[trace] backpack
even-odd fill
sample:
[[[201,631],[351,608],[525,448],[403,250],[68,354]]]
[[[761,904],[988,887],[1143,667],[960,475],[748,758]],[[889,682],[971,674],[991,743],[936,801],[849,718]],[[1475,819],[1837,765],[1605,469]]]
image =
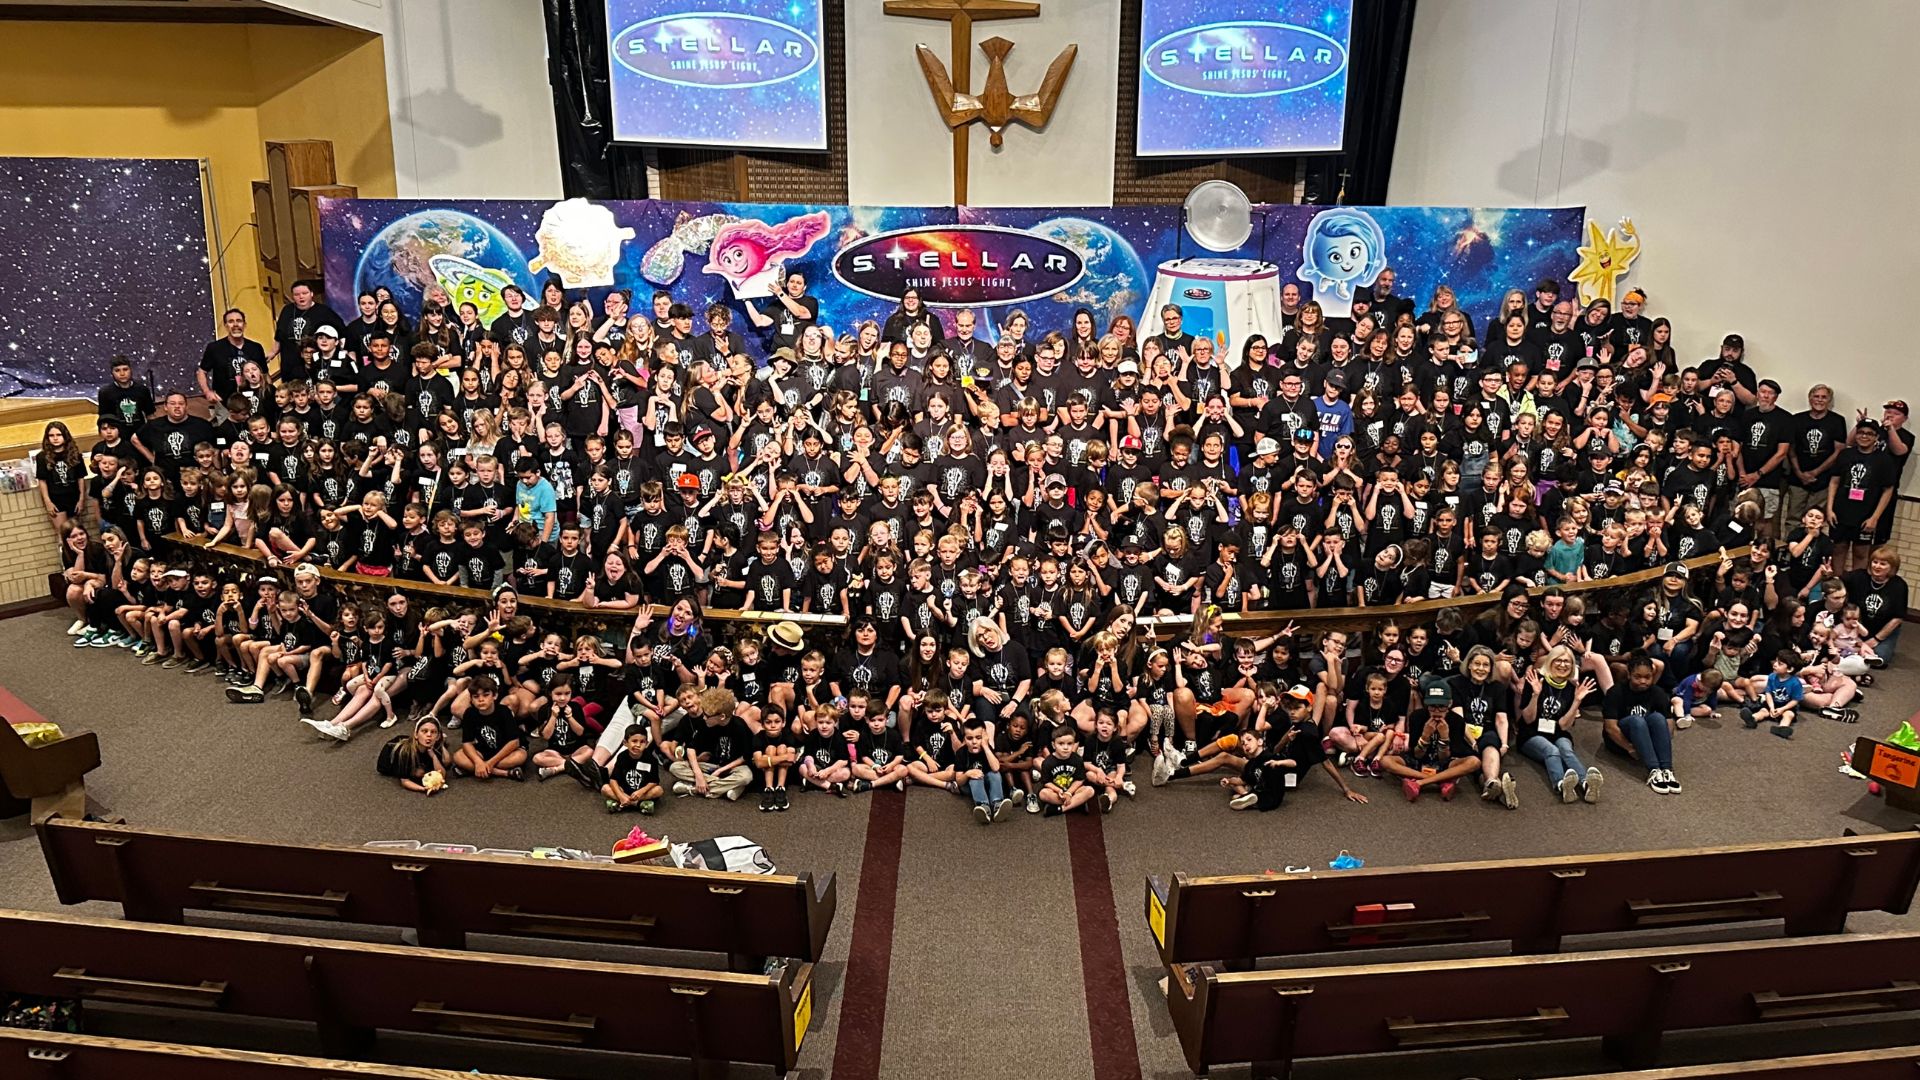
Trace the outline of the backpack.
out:
[[[382,745],[376,760],[376,772],[380,775],[395,778],[403,778],[409,775],[403,761],[403,755],[412,737],[410,734],[402,734],[393,737]]]

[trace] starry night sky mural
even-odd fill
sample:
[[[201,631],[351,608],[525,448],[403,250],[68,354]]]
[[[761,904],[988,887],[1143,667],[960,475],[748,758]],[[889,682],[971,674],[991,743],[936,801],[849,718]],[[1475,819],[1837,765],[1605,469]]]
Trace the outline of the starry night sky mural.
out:
[[[34,158],[0,158],[0,337],[0,396],[92,396],[107,379],[108,358],[119,352],[131,356],[138,376],[152,369],[158,387],[185,386],[212,331],[212,307],[199,162],[191,159]]]
[[[654,288],[664,287],[697,311],[713,300],[731,300],[725,279],[707,271],[709,243],[726,222],[745,218],[775,226],[818,210],[831,220],[827,236],[787,265],[806,274],[810,292],[821,300],[823,322],[839,331],[863,319],[884,317],[895,303],[853,289],[834,275],[835,254],[875,234],[956,224],[1023,229],[1078,250],[1086,268],[1077,280],[1044,296],[998,307],[979,305],[984,339],[1014,305],[1028,311],[1037,331],[1066,327],[1078,305],[1094,309],[1104,323],[1120,313],[1139,318],[1159,264],[1174,257],[1181,226],[1179,207],[1041,208],[798,206],[647,201],[605,202],[618,225],[634,229],[612,271],[615,283],[633,291],[636,310],[645,311]],[[531,294],[540,283],[527,267],[540,251],[534,235],[549,204],[531,201],[442,202],[352,199],[322,201],[322,227],[329,300],[336,310],[353,311],[357,292],[386,285],[407,312],[417,311],[425,289],[435,283],[455,287],[460,276],[515,280]],[[1515,209],[1390,207],[1361,209],[1375,221],[1398,280],[1395,292],[1425,310],[1436,285],[1451,285],[1463,308],[1483,324],[1507,288],[1530,289],[1543,276],[1563,281],[1576,264],[1585,208]],[[1325,206],[1269,206],[1265,256],[1280,267],[1282,282],[1296,282],[1308,225]],[[1262,230],[1257,217],[1249,244],[1225,257],[1258,257]],[[1185,241],[1186,257],[1209,254]],[[607,288],[588,290],[596,304]],[[964,255],[964,243],[946,254]]]

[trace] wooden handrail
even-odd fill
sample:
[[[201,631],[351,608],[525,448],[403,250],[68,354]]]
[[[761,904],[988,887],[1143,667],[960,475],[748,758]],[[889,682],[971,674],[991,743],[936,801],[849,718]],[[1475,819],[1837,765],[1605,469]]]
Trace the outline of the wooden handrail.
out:
[[[1425,623],[1445,610],[1456,610],[1469,620],[1500,602],[1500,594],[1486,593],[1382,606],[1276,610],[1224,614],[1227,626],[1251,632],[1276,629],[1291,622],[1304,629],[1323,631],[1364,629],[1390,619],[1406,623]],[[484,607],[492,603],[489,591],[394,577],[376,577],[320,566],[322,578],[347,587],[388,590]],[[732,609],[706,608],[702,615],[707,622],[749,625],[791,621],[805,628],[842,628],[848,620],[838,615]],[[632,611],[614,612],[522,593],[521,606],[577,622],[594,622],[610,626],[630,618]],[[1537,597],[1552,588],[1571,596],[1643,586],[1657,582],[1664,574],[1664,565],[1625,575],[1558,586],[1531,586],[1528,594]],[[165,539],[191,551],[261,567],[266,563],[258,551],[232,544],[209,545],[175,532]],[[1162,636],[1184,632],[1192,623],[1191,615],[1143,617],[1140,622]],[[1717,552],[1685,561],[1691,573],[1716,567],[1721,557]],[[1736,560],[1749,554],[1745,546],[1729,551]],[[669,608],[653,604],[655,616],[664,616]]]

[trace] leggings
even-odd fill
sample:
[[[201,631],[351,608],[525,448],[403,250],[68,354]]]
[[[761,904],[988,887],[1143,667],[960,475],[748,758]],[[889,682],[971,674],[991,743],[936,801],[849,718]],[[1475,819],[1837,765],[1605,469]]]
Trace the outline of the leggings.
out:
[[[1657,713],[1629,714],[1618,721],[1618,726],[1635,748],[1641,764],[1650,769],[1672,769],[1672,749],[1671,732],[1665,716]]]

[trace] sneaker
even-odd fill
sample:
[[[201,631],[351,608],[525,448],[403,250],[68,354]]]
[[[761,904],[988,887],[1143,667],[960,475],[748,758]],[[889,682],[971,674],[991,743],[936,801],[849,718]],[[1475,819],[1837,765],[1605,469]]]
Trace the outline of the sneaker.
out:
[[[1258,795],[1251,792],[1232,797],[1229,801],[1229,808],[1236,811],[1242,811],[1250,809],[1256,806],[1258,802]]]
[[[1036,797],[1027,799],[1026,804],[1026,811],[1030,814],[1037,814],[1041,812],[1042,808],[1042,801]]]
[[[1024,804],[1027,798],[1025,790],[1015,786],[1009,793],[1007,798],[1013,805],[1018,806]]]
[[[544,782],[549,779],[554,775],[562,771],[560,767],[539,767],[536,772],[537,781]]]
[[[249,684],[244,686],[237,686],[229,687],[226,691],[226,696],[229,702],[236,704],[254,704],[262,702],[265,698],[265,693],[258,687]]]
[[[857,778],[848,786],[848,790],[853,793],[861,793],[870,792],[873,787],[871,782],[862,778]]]
[[[847,785],[843,782],[834,782],[830,789],[835,796],[839,798],[845,798],[848,794]]]
[[[1647,778],[1647,786],[1656,793],[1665,794],[1667,790],[1664,778],[1664,770],[1654,769],[1649,771]]]
[[[741,788],[737,786],[729,789],[724,793],[724,797],[731,802],[736,801],[740,798],[741,792]]]
[[[1111,791],[1101,792],[1099,799],[1100,809],[1102,813],[1110,813],[1114,807],[1117,801],[1115,797]]]
[[[186,664],[182,669],[185,674],[196,675],[206,672],[211,668],[211,663],[205,660],[195,659]]]
[[[1771,734],[1786,739],[1792,739],[1794,728],[1790,725],[1775,723],[1771,729]]]
[[[1495,801],[1502,799],[1501,782],[1499,778],[1484,782],[1481,794],[1484,801]]]
[[[617,814],[621,812],[623,808],[617,800],[609,798],[604,800],[608,814]]]
[[[1045,805],[1041,812],[1046,817],[1060,816],[1065,812],[1060,806],[1054,805]]]
[[[302,724],[310,727],[318,734],[322,736],[329,736],[328,728],[330,723],[326,721],[321,721],[308,717],[303,717],[298,721]]]
[[[1667,786],[1667,792],[1671,794],[1681,794],[1683,789],[1680,782],[1671,769],[1663,770],[1665,782]]]
[[[136,640],[130,647],[131,652],[137,656],[142,656],[151,651],[151,646],[147,644],[144,640]]]
[[[894,784],[895,789],[902,792],[906,791],[908,786],[907,780],[901,779]]]
[[[1579,796],[1578,788],[1580,783],[1578,774],[1572,769],[1566,769],[1557,785],[1557,789],[1563,804],[1570,804],[1578,800]]]
[[[770,812],[772,808],[773,789],[768,788],[763,790],[759,799],[758,808],[759,812]]]
[[[85,618],[74,620],[65,631],[67,636],[78,636],[88,629],[88,625]]]
[[[1449,780],[1444,782],[1440,786],[1440,792],[1442,800],[1449,803],[1455,795],[1458,789],[1458,781]]]
[[[311,715],[314,704],[314,695],[305,685],[299,685],[294,690],[294,696],[302,716]]]
[[[1818,711],[1823,716],[1847,724],[1857,723],[1859,719],[1858,711],[1850,708],[1829,706]]]
[[[96,648],[110,648],[115,647],[110,634],[96,634],[89,643],[89,647]]]
[[[1127,778],[1120,786],[1122,793],[1131,799],[1137,796],[1137,788],[1133,780]]]
[[[983,804],[975,804],[972,809],[974,819],[981,825],[988,825],[991,821],[991,814],[988,807]]]
[[[347,688],[343,686],[334,692],[329,699],[332,704],[337,707],[343,705],[347,699],[348,693]]]
[[[1500,778],[1500,799],[1505,808],[1509,810],[1517,810],[1519,806],[1519,799],[1517,787],[1510,773],[1503,773]]]
[[[789,809],[789,797],[788,790],[783,786],[776,789],[776,797],[774,807],[774,811],[785,811]]]
[[[143,666],[154,666],[163,663],[168,657],[156,651],[149,651],[140,659]],[[97,635],[88,641],[90,645],[104,640],[104,638]]]
[[[602,783],[596,775],[597,769],[590,759],[585,763],[569,758],[563,762],[562,770],[588,791],[595,791],[601,787]]]
[[[1178,756],[1170,751],[1162,754],[1154,759],[1150,781],[1151,786],[1165,786],[1171,778],[1175,767],[1174,760]]]
[[[1339,768],[1344,768],[1348,766],[1352,759],[1351,755],[1347,752],[1341,749],[1335,756],[1335,765]]]
[[[1589,804],[1599,803],[1599,795],[1604,783],[1604,776],[1597,767],[1589,767],[1586,773],[1584,782],[1581,786],[1580,794],[1583,801]]]
[[[335,721],[330,721],[325,733],[341,742],[351,741],[355,730]]]
[[[672,792],[677,797],[687,797],[692,795],[696,792],[693,784],[683,781],[676,781],[672,786]]]
[[[643,816],[651,816],[655,813],[656,805],[655,801],[651,799],[641,800],[638,805],[638,812]]]
[[[165,670],[177,670],[185,665],[187,661],[181,655],[171,655],[161,661],[160,666]]]
[[[1002,798],[993,810],[993,817],[996,821],[1002,816],[1006,814],[1013,803],[1008,798]]]
[[[397,724],[399,719],[398,714],[390,714],[381,721],[379,726],[383,729],[391,728]]]
[[[1694,725],[1694,719],[1690,713],[1684,713],[1674,719],[1674,725],[1677,730],[1685,730]]]
[[[1740,710],[1740,715],[1743,726],[1748,729],[1752,729],[1756,728],[1758,724],[1758,720],[1751,706],[1743,706]]]
[[[1415,802],[1419,799],[1422,789],[1420,784],[1412,778],[1404,778],[1401,783],[1402,789],[1408,802]]]

